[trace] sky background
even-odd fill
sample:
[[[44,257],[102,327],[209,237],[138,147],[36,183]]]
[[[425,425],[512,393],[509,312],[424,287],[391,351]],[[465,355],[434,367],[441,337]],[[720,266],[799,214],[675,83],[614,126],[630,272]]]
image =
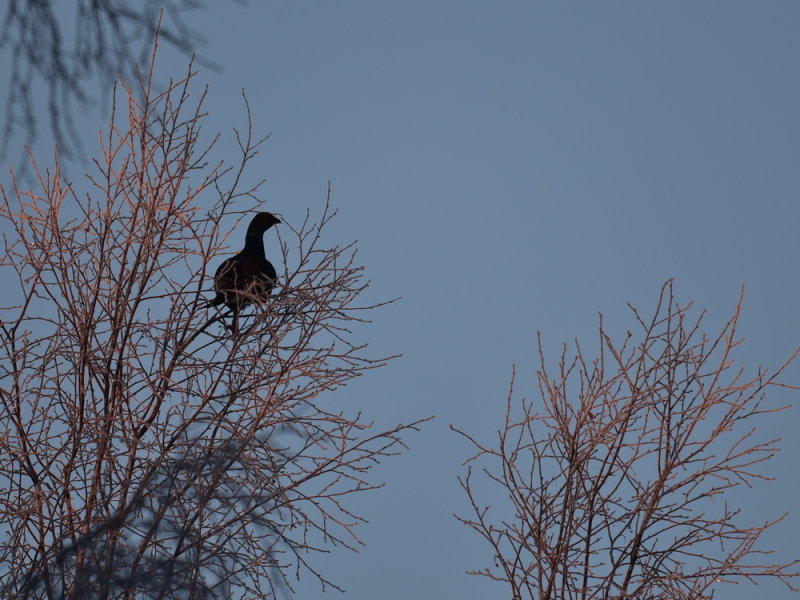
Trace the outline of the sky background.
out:
[[[742,366],[779,365],[800,342],[798,259],[800,160],[800,4],[794,1],[516,2],[350,0],[338,2],[252,2],[249,7],[221,1],[191,15],[187,22],[207,39],[201,54],[221,65],[220,72],[201,66],[197,81],[209,84],[205,130],[226,132],[243,123],[241,88],[246,88],[257,131],[272,136],[251,166],[250,180],[267,179],[262,191],[265,207],[296,224],[308,209],[321,210],[329,180],[339,217],[329,233],[335,243],[358,240],[359,256],[372,280],[369,299],[403,298],[373,314],[374,324],[363,333],[376,354],[403,354],[383,369],[368,374],[331,399],[348,411],[362,410],[380,426],[435,415],[420,433],[406,439],[412,450],[379,466],[372,475],[386,487],[353,499],[352,507],[370,521],[359,532],[367,546],[357,555],[340,549],[316,562],[324,573],[347,590],[346,599],[458,598],[465,600],[508,597],[504,587],[463,573],[490,563],[489,547],[451,516],[467,508],[456,480],[471,449],[447,427],[451,423],[488,442],[501,424],[512,365],[517,365],[519,395],[535,399],[536,331],[542,332],[545,351],[553,358],[575,336],[593,351],[599,312],[604,314],[620,340],[633,325],[626,302],[649,314],[665,279],[674,278],[677,298],[708,309],[710,333],[733,313],[741,285],[747,285],[740,333],[748,340],[736,357]],[[797,408],[763,421],[766,434],[781,437],[783,452],[768,468],[777,480],[735,498],[757,523],[799,506]],[[765,538],[781,557],[799,556],[800,511]],[[795,597],[779,585],[721,587],[718,597],[733,600]],[[157,68],[161,80],[184,74],[187,59],[165,50]],[[98,113],[87,116],[87,150],[108,118]],[[318,584],[309,578],[297,584],[298,598],[320,597]],[[784,380],[800,383],[800,364],[793,365]],[[775,403],[795,402],[797,393],[775,394]],[[46,139],[36,146],[49,156]]]

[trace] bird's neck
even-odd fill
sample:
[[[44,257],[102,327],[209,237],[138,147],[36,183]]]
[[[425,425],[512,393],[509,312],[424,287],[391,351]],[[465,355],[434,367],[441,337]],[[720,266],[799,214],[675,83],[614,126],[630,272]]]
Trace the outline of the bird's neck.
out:
[[[265,254],[263,239],[263,234],[256,235],[247,235],[245,239],[244,251],[250,254],[257,254],[263,257]]]

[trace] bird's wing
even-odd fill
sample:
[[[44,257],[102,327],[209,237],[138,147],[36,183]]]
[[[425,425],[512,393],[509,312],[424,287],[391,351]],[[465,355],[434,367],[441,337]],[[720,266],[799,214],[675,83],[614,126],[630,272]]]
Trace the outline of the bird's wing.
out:
[[[217,269],[214,276],[214,286],[216,293],[215,298],[210,301],[208,305],[215,306],[227,301],[226,293],[235,288],[236,279],[237,279],[235,272],[236,262],[235,257],[231,257],[222,262]]]
[[[273,265],[269,261],[265,259],[264,264],[262,269],[262,273],[268,277],[268,278],[274,282],[277,278],[277,273]]]

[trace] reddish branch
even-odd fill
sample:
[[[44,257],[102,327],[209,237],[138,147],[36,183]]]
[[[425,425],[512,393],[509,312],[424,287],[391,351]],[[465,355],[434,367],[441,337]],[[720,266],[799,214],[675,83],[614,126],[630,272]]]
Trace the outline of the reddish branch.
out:
[[[601,318],[599,354],[589,362],[577,342],[571,354],[565,347],[554,375],[548,370],[540,339],[539,404],[514,400],[513,383],[507,399],[505,421],[495,444],[487,445],[456,429],[476,448],[461,482],[474,514],[457,518],[480,534],[492,550],[494,566],[471,572],[507,584],[512,598],[545,600],[610,599],[709,599],[719,583],[773,577],[796,591],[800,560],[772,561],[758,544],[763,533],[787,515],[751,524],[726,501],[735,487],[766,479],[762,464],[775,454],[777,440],[761,436],[756,417],[786,408],[766,403],[766,394],[798,352],[771,373],[761,368],[750,378],[733,361],[741,303],[717,336],[707,337],[700,332],[703,314],[691,321],[690,307],[676,304],[670,281],[663,286],[653,318],[646,319],[633,309],[641,333],[628,335],[619,345],[611,339]],[[498,487],[508,503],[490,508],[479,500],[489,483]]]
[[[353,245],[329,245],[324,231],[335,216],[327,200],[320,215],[280,229],[281,268],[272,298],[244,309],[233,335],[206,305],[212,286],[208,272],[229,253],[228,237],[237,222],[259,207],[258,186],[245,187],[245,170],[263,141],[253,137],[248,111],[247,130],[235,133],[240,154],[233,164],[212,161],[213,143],[201,146],[202,100],[192,101],[191,74],[159,94],[145,81],[143,103],[124,86],[86,191],[78,191],[55,167],[44,171],[32,157],[39,188],[3,190],[0,218],[7,224],[0,269],[4,283],[0,331],[0,482],[5,493],[0,501],[0,598],[231,597],[235,594],[272,598],[302,571],[318,578],[323,587],[334,584],[313,566],[313,553],[338,546],[357,548],[359,517],[348,509],[348,496],[377,486],[368,472],[378,461],[403,449],[402,436],[419,423],[374,432],[369,423],[330,404],[326,394],[391,358],[371,356],[349,330],[376,306],[361,303],[367,284]]]

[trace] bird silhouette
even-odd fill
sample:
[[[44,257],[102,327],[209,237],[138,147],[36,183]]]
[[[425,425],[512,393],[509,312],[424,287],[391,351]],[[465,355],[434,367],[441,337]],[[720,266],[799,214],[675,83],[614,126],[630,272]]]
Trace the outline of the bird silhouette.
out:
[[[261,212],[255,215],[248,226],[243,249],[237,254],[225,260],[218,268],[214,277],[216,296],[206,305],[210,307],[224,304],[233,311],[235,331],[239,311],[250,304],[268,298],[276,282],[277,274],[273,265],[266,259],[263,240],[263,234],[270,228],[281,221],[271,213]]]

